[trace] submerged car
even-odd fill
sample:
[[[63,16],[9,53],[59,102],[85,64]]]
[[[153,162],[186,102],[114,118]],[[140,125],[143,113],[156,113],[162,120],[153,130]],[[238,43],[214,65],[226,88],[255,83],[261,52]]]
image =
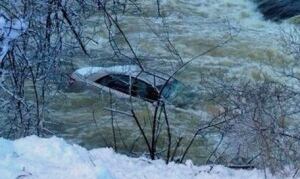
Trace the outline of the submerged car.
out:
[[[157,101],[161,99],[168,99],[174,97],[176,93],[179,89],[181,85],[179,81],[172,77],[172,79],[166,75],[159,73],[151,73],[142,71],[138,66],[132,65],[126,65],[122,66],[102,67],[87,67],[81,68],[75,71],[71,76],[70,88],[87,88],[95,90],[99,90],[107,92],[111,92],[119,97],[123,97],[128,98],[133,97],[140,98],[144,100],[149,102],[153,102]]]

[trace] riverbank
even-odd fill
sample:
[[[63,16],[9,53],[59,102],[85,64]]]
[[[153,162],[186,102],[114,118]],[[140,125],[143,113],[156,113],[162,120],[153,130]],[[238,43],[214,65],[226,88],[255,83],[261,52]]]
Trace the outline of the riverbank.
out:
[[[256,169],[252,170],[237,170],[231,169],[218,165],[196,166],[190,160],[183,164],[179,164],[171,163],[167,165],[161,160],[151,161],[144,157],[136,158],[132,158],[116,153],[111,148],[102,148],[90,150],[89,151],[77,145],[68,143],[61,138],[53,137],[46,139],[33,136],[28,137],[12,141],[1,138],[0,141],[0,178],[10,179],[11,178],[35,178],[44,179],[48,178],[79,179],[144,179],[148,178],[155,179],[163,179],[167,178],[174,179],[215,179],[219,178],[226,179],[242,179],[240,178],[254,179],[265,178],[264,172]],[[279,178],[267,173],[268,178]]]

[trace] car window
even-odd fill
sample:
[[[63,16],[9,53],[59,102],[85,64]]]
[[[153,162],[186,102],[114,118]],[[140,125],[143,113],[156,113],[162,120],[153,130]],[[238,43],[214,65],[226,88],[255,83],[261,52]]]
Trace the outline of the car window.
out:
[[[164,87],[164,84],[156,87],[161,91],[162,90],[162,92],[161,92],[163,97],[167,99],[171,99],[171,98],[175,97],[176,94],[183,89],[183,85],[177,80],[175,79],[171,81],[169,81]]]
[[[155,87],[139,79],[132,77],[131,78],[131,92],[130,89],[130,78],[128,75],[116,74],[111,74],[103,77],[95,81],[97,83],[115,90],[122,92],[126,94],[130,94],[133,96],[144,98],[145,100],[152,101],[157,101],[159,98],[159,94]]]
[[[152,73],[141,72],[140,74],[139,72],[138,78],[143,80],[150,84],[154,85],[152,86],[157,86],[165,83],[168,78],[166,77],[165,79],[164,77],[159,75],[154,75],[156,74]]]

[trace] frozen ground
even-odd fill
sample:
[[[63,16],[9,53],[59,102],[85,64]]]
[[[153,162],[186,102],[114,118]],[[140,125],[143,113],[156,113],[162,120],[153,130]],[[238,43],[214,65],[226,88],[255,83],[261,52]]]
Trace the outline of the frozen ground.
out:
[[[112,149],[106,148],[96,149],[89,151],[77,145],[70,144],[60,138],[54,137],[46,139],[35,136],[31,136],[13,141],[0,138],[0,179],[6,179],[25,178],[31,179],[36,178],[43,179],[47,178],[52,179],[137,179],[224,179],[255,179],[264,178],[264,172],[259,170],[235,170],[220,166],[194,166],[190,160],[185,164],[177,164],[173,163],[166,165],[162,160],[152,161],[145,158],[132,158],[115,153]],[[267,178],[278,178],[269,176]]]

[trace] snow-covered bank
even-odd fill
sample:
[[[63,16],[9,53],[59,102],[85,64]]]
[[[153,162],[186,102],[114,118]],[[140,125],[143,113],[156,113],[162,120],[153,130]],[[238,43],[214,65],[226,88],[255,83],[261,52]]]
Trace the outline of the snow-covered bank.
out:
[[[225,179],[255,179],[264,178],[264,173],[259,170],[235,170],[220,166],[194,166],[191,162],[187,162],[185,165],[172,163],[167,165],[161,160],[153,161],[143,158],[132,158],[115,153],[112,149],[106,148],[96,149],[89,151],[77,145],[71,145],[62,139],[55,137],[45,139],[34,136],[30,136],[19,140],[12,141],[0,138],[0,179],[27,178],[72,179],[135,179],[166,179],[216,179],[220,178]],[[277,178],[275,177],[267,177],[270,178]]]

